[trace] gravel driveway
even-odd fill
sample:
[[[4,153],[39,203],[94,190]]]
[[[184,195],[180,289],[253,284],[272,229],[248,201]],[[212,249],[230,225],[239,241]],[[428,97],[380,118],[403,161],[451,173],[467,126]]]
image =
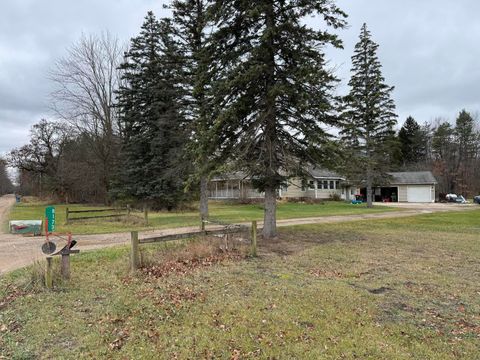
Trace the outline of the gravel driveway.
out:
[[[438,212],[465,210],[479,207],[469,206],[461,206],[450,204],[397,204],[401,211],[393,211],[384,213],[356,215],[332,216],[313,218],[282,220],[277,221],[278,226],[290,226],[308,224],[334,223],[375,219],[381,219],[407,217]],[[0,236],[0,275],[7,272],[29,265],[36,261],[44,259],[45,255],[41,252],[40,248],[44,241],[44,237],[27,237],[2,233]],[[114,246],[127,244],[130,239],[130,233],[119,233],[115,234],[89,235],[79,235],[74,237],[78,242],[77,248],[82,251],[99,249]],[[147,231],[140,233],[140,238],[144,237],[186,233],[199,229],[196,227],[179,228]],[[15,202],[14,195],[0,196],[0,223],[4,224],[6,216],[10,208]],[[261,228],[262,224],[260,221],[259,225]]]

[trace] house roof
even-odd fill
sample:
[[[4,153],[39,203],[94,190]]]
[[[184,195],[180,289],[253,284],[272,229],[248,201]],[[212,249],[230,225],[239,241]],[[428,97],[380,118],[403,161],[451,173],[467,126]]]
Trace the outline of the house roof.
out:
[[[428,185],[437,184],[436,179],[430,171],[418,171],[414,172],[392,172],[388,173],[392,178],[389,184],[398,185]],[[308,173],[315,179],[336,179],[345,180],[345,177],[338,174],[333,171],[322,168],[311,166],[313,167],[308,168]],[[248,180],[251,178],[246,173],[239,171],[219,175],[214,177],[211,181],[234,180]]]
[[[437,184],[436,179],[430,171],[419,171],[417,172],[392,172],[388,174],[392,176],[390,183],[392,184],[407,185],[428,185]]]
[[[334,172],[326,169],[312,166],[307,169],[307,172],[315,179],[335,179],[344,180],[345,178]],[[239,180],[249,180],[252,178],[245,173],[241,171],[236,172],[228,173],[218,175],[213,178],[212,177],[212,181]]]
[[[313,166],[308,169],[308,172],[312,177],[317,179],[322,178],[344,179],[345,178],[341,176],[333,171],[326,169]]]
[[[250,178],[250,176],[246,175],[246,173],[239,171],[236,172],[220,174],[216,176],[211,179],[212,181],[216,181],[235,180],[249,180]]]

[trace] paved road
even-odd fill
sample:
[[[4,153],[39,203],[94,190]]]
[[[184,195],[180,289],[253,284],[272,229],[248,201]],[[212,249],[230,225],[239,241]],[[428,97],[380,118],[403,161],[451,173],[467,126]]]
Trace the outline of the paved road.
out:
[[[329,216],[314,218],[279,220],[277,223],[279,227],[288,226],[310,224],[335,223],[376,219],[381,219],[407,217],[438,212],[442,212],[456,210],[468,210],[474,208],[471,206],[462,206],[446,204],[411,204],[407,205],[398,205],[402,208],[407,208],[400,211],[393,211],[384,213],[355,215],[333,216]],[[7,272],[29,265],[38,260],[42,260],[45,256],[41,252],[40,248],[44,241],[44,237],[26,237],[8,234],[0,234],[0,275]],[[130,233],[118,233],[116,234],[90,235],[79,235],[74,237],[78,242],[78,249],[83,251],[103,248],[126,244],[130,241]],[[142,232],[140,238],[173,234],[178,234],[190,232],[197,230],[197,227],[185,227],[183,228],[167,229]],[[0,224],[4,223],[6,215],[9,209],[14,203],[14,196],[8,196],[0,197]],[[259,225],[261,228],[262,224],[260,221]]]

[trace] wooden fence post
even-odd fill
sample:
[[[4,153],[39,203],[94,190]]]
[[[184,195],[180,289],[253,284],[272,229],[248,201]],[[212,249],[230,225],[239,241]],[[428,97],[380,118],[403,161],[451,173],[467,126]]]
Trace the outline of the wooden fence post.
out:
[[[131,210],[130,206],[131,205],[127,204],[127,216],[130,216]]]
[[[147,226],[149,222],[148,219],[148,208],[145,204],[144,209],[144,219]]]
[[[252,221],[252,230],[251,228],[252,236],[251,244],[252,246],[251,253],[253,257],[257,257],[257,221]]]
[[[70,224],[69,223],[69,209],[70,208],[66,207],[66,225]]]
[[[69,280],[70,278],[70,255],[68,254],[61,254],[61,274],[63,279],[65,280]]]
[[[46,258],[47,262],[45,276],[45,285],[48,289],[52,289],[53,287],[53,283],[52,264],[52,260],[51,256]]]
[[[201,220],[201,224],[200,228],[203,233],[205,230],[205,220],[202,215]]]
[[[131,234],[131,243],[132,247],[131,252],[131,267],[132,271],[136,271],[138,269],[139,265],[139,245],[138,232],[136,231],[132,231]]]

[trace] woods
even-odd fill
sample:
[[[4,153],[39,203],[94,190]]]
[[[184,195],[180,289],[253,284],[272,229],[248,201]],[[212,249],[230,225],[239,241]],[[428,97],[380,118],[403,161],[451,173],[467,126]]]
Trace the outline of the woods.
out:
[[[399,130],[393,88],[384,77],[378,53],[379,46],[365,24],[353,54],[348,94],[340,97],[336,89],[340,82],[326,55],[326,49],[341,49],[343,45],[339,33],[347,24],[347,16],[333,0],[311,1],[284,1],[228,2],[209,0],[176,0],[169,3],[170,17],[158,19],[149,11],[139,32],[126,47],[112,34],[82,35],[52,67],[49,77],[55,88],[51,95],[52,120],[42,120],[31,129],[30,143],[12,151],[8,157],[9,165],[19,170],[18,185],[21,193],[52,197],[65,202],[115,203],[125,202],[158,209],[173,209],[197,199],[201,219],[209,218],[207,184],[211,177],[225,172],[240,171],[253,180],[255,191],[265,194],[264,237],[276,237],[276,202],[279,189],[291,179],[304,177],[310,165],[338,170],[352,184],[365,186],[370,207],[373,185],[388,181],[388,171],[432,170],[438,181],[439,191],[445,194],[451,192],[471,196],[480,192],[480,136],[478,118],[463,109],[454,125],[445,120],[418,122],[410,116]],[[309,26],[304,20],[314,17],[318,26]]]

